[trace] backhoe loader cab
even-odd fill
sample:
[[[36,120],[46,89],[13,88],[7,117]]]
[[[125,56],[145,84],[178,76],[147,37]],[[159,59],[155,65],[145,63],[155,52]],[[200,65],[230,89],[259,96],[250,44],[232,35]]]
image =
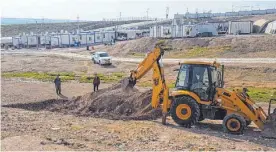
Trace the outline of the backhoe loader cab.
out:
[[[175,87],[177,89],[171,93],[171,103],[170,114],[176,123],[183,126],[189,127],[195,124],[196,122],[204,120],[206,118],[214,120],[223,120],[223,127],[225,131],[236,134],[242,133],[244,128],[253,121],[260,129],[264,129],[264,124],[268,119],[268,117],[261,107],[257,106],[253,100],[252,101],[246,92],[247,88],[242,91],[228,91],[223,88],[224,84],[224,66],[217,63],[199,62],[186,62],[181,64],[178,74]]]
[[[202,101],[208,101],[206,102],[213,100],[215,92],[215,88],[219,87],[220,88],[224,87],[223,86],[223,77],[222,79],[223,72],[223,68],[219,69],[220,65],[215,63],[195,62],[186,62],[182,64],[181,64],[177,78],[175,86],[177,90],[184,90],[189,91],[196,94],[201,100]]]

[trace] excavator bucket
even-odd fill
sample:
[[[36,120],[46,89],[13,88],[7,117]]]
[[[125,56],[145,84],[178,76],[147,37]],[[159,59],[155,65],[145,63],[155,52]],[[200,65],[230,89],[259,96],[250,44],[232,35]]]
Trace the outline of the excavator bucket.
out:
[[[124,90],[128,90],[133,88],[135,84],[133,83],[135,82],[131,81],[132,80],[128,77],[127,77],[123,79],[122,79],[120,83],[121,83],[121,88]]]
[[[271,111],[270,113],[271,105],[272,101],[276,101],[276,99],[271,99],[269,103],[268,118],[267,122],[264,125],[264,129],[262,133],[262,136],[266,138],[276,139],[276,107],[271,114]]]

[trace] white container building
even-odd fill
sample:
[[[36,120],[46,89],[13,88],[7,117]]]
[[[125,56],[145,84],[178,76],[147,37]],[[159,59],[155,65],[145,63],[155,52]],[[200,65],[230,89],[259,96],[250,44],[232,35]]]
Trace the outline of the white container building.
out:
[[[114,43],[115,37],[115,31],[106,31],[102,32],[102,34],[103,35],[102,38],[103,38],[102,41],[104,43]],[[136,36],[136,33],[135,34]]]
[[[226,17],[233,16],[239,16],[239,13],[237,12],[226,12],[225,15]]]
[[[253,15],[262,15],[266,14],[266,10],[252,10],[251,13]]]
[[[95,43],[103,43],[103,36],[101,32],[97,31],[93,32],[95,33]]]
[[[266,13],[268,14],[272,14],[276,13],[276,9],[266,9]]]
[[[60,44],[62,47],[67,46],[68,48],[71,44],[70,43],[70,34],[69,33],[65,33],[63,34],[59,34],[60,38]]]
[[[51,40],[51,37],[48,35],[42,35],[44,36],[40,36],[40,44],[43,45],[49,45]]]
[[[38,37],[35,35],[31,35],[27,36],[27,46],[29,47],[33,47],[38,45]]]
[[[171,34],[172,32],[172,37],[175,38],[179,38],[183,37],[183,25],[178,25],[180,26],[176,25],[172,25],[172,30]]]
[[[50,40],[51,47],[60,47],[61,45],[60,36],[52,36],[51,35]]]
[[[202,36],[214,36],[218,35],[217,29],[211,24],[197,24],[195,25],[183,25],[182,32],[183,37],[196,37],[201,35]]]
[[[253,22],[251,21],[229,21],[229,27],[228,34],[249,34],[253,32]]]
[[[19,48],[22,44],[21,37],[12,37],[12,43],[14,47]]]
[[[238,14],[240,16],[247,16],[252,15],[252,12],[250,11],[239,11]]]

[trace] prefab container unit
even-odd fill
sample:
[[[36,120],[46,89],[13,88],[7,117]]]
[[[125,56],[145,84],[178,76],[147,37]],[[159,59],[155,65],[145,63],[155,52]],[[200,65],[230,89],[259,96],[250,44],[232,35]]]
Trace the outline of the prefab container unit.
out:
[[[69,34],[70,47],[71,46],[73,46],[80,42],[79,39],[79,35],[75,34]]]
[[[113,43],[115,38],[115,31],[106,31],[102,32],[103,37],[102,35],[103,38],[102,41],[104,43]],[[135,31],[134,34],[136,35]]]
[[[227,32],[229,27],[229,23],[227,22],[219,22],[215,23],[208,23],[211,25],[215,28],[218,33],[226,33]]]
[[[198,14],[188,13],[184,15],[186,16],[185,17],[189,19],[194,19],[198,18]]]
[[[95,36],[94,32],[92,33],[88,33],[86,34],[87,44],[88,45],[94,44],[96,42],[94,40]]]
[[[103,34],[101,32],[97,31],[93,34],[95,34],[95,40],[94,38],[95,41],[93,42],[98,43],[103,43]]]
[[[11,37],[1,37],[1,44],[10,45],[14,44],[13,43],[13,38]]]
[[[211,14],[209,13],[198,13],[198,18],[206,18],[211,17]]]
[[[172,22],[172,25],[178,25],[178,26],[183,24],[184,18],[174,18]]]
[[[50,38],[50,42],[52,47],[60,47],[61,46],[60,41],[60,37],[58,36],[51,36]]]
[[[63,48],[64,46],[68,47],[73,44],[70,43],[70,34],[69,33],[67,34],[59,34],[60,40],[60,44]]]
[[[85,33],[80,33],[79,36],[79,40],[81,45],[87,45],[87,34]]]
[[[231,16],[239,16],[239,13],[237,12],[226,12],[225,15],[226,17]]]
[[[174,19],[183,19],[185,15],[183,14],[174,14]]]
[[[240,16],[247,16],[252,15],[252,12],[250,11],[239,11],[238,14]]]
[[[268,23],[268,24],[266,28],[265,33],[270,34],[276,34],[276,21],[275,21]]]
[[[14,47],[18,48],[22,45],[21,38],[22,37],[12,37],[12,43]]]
[[[206,32],[208,35],[209,36],[214,36],[218,35],[217,29],[211,24],[198,24],[196,25],[183,25],[183,34],[182,32],[183,37],[195,37],[200,35],[204,35]]]
[[[266,14],[266,10],[252,10],[251,13],[253,15],[262,15]]]
[[[157,38],[158,37],[162,37],[163,26],[154,26],[150,28],[151,32],[151,37]]]
[[[40,44],[43,45],[49,45],[51,40],[51,39],[50,35],[43,35],[45,36],[40,36]]]
[[[171,33],[172,33],[171,37],[174,38],[179,38],[183,37],[183,33],[182,35],[183,31],[183,26],[182,25],[178,26],[176,25],[172,25],[172,29]]]
[[[27,43],[28,47],[33,47],[38,45],[38,36],[34,35],[31,35],[27,36]]]
[[[251,21],[229,21],[229,27],[228,34],[249,34],[253,32],[253,22]]]
[[[21,42],[23,46],[23,47],[27,47],[28,45],[28,40],[27,35],[22,35],[21,38]]]
[[[276,13],[276,9],[266,9],[266,13],[268,14],[272,14]]]
[[[172,31],[170,30],[172,30],[171,26],[161,26],[164,28],[161,30],[162,34],[161,37],[166,38],[171,38],[172,36]]]
[[[214,17],[218,17],[225,16],[225,13],[212,13],[213,18]]]
[[[85,32],[87,33],[81,33],[79,34],[79,38],[81,45],[89,45],[94,43],[94,31],[93,33],[89,32]]]
[[[154,37],[154,33],[155,35],[154,31],[154,27],[150,27],[150,30],[149,37]]]

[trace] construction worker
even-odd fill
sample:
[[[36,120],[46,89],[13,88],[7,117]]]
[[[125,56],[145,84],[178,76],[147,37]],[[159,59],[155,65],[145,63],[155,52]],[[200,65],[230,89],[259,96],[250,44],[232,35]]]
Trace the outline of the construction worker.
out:
[[[94,88],[94,92],[99,90],[98,89],[98,88],[100,84],[100,79],[97,74],[98,73],[95,73],[93,81]]]
[[[61,79],[59,78],[59,74],[58,74],[55,79],[54,81],[57,95],[60,95],[61,93]]]

